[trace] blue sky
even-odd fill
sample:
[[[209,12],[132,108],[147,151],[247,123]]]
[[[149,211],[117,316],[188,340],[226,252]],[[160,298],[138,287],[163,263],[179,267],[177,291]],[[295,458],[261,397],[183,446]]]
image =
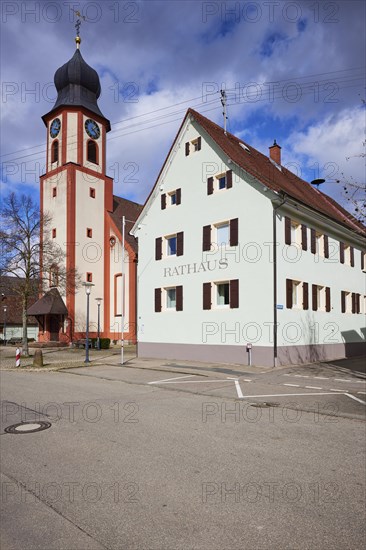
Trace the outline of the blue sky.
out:
[[[2,1],[1,30],[2,101],[1,110],[2,170],[2,194],[12,190],[30,192],[38,200],[38,180],[44,170],[46,133],[41,117],[52,108],[55,97],[53,78],[56,69],[73,56],[76,18],[70,7],[80,10],[86,19],[81,28],[83,58],[100,74],[102,93],[99,104],[103,114],[113,123],[108,142],[108,174],[115,178],[114,193],[143,203],[155,180],[187,108],[192,107],[222,125],[220,89],[225,88],[228,99],[228,129],[265,154],[275,138],[281,146],[283,162],[309,182],[316,176],[328,179],[322,189],[338,200],[345,201],[342,191],[344,181],[365,182],[365,46],[365,3],[361,1],[316,2],[312,0],[236,2],[164,1],[92,2]]]

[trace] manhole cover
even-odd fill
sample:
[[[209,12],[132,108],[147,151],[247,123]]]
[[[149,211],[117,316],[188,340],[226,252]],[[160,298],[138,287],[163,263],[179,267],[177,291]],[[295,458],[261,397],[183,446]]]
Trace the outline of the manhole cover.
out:
[[[36,433],[34,432],[42,431],[51,427],[51,423],[44,421],[37,422],[24,422],[6,427],[4,431],[7,433],[13,434]]]

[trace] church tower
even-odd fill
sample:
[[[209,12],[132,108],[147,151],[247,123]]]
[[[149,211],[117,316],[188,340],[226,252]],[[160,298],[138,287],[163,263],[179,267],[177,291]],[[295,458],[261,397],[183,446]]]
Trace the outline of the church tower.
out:
[[[41,212],[49,214],[52,219],[49,236],[65,253],[69,289],[74,285],[73,270],[77,269],[82,281],[94,284],[90,300],[90,336],[97,336],[97,316],[100,312],[100,335],[120,340],[124,313],[119,305],[122,288],[126,287],[127,297],[124,302],[129,309],[130,327],[126,330],[129,341],[134,339],[135,330],[130,330],[135,306],[135,271],[131,270],[130,262],[136,262],[136,255],[127,242],[126,279],[122,282],[122,269],[114,259],[117,247],[121,242],[121,230],[116,215],[120,216],[124,207],[137,204],[113,196],[113,180],[106,175],[106,135],[111,129],[109,120],[100,111],[97,101],[101,92],[99,77],[96,71],[85,62],[80,51],[80,37],[76,36],[76,52],[71,59],[57,70],[54,77],[57,94],[57,99],[52,109],[42,117],[47,130],[47,148],[46,171],[41,178]],[[83,337],[86,329],[86,298],[84,289],[79,287],[77,293],[59,290],[67,309],[67,319],[62,320],[62,326],[45,327],[39,339],[48,340],[71,341]],[[57,286],[57,272],[51,275],[50,287]],[[96,298],[102,298],[97,311]]]

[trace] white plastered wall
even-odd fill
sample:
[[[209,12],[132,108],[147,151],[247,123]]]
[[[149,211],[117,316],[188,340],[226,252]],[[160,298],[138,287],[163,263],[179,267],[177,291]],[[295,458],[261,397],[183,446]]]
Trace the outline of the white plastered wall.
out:
[[[258,252],[258,244],[271,242],[272,228],[272,207],[269,200],[245,181],[246,175],[224,156],[206,134],[202,134],[202,150],[185,157],[185,142],[195,139],[199,134],[196,124],[189,123],[187,129],[183,129],[179,146],[174,147],[168,166],[154,192],[156,197],[140,223],[141,228],[136,234],[139,240],[138,287],[138,305],[139,341],[193,344],[244,345],[251,335],[260,331],[258,343],[264,346],[269,345],[271,335],[269,330],[262,330],[263,322],[273,320],[273,301],[272,272],[269,268],[266,254]],[[204,282],[217,281],[226,281],[239,278],[239,309],[213,308],[207,312],[202,306],[202,290]],[[202,236],[203,226],[229,220],[239,217],[239,246],[211,252],[202,252]],[[183,285],[183,312],[170,311],[154,312],[154,288]],[[175,233],[184,230],[184,255],[155,261],[155,238]],[[233,169],[233,187],[207,196],[207,177]],[[169,207],[161,211],[161,192],[168,193],[178,188],[182,189],[182,205]],[[174,266],[180,271],[183,264],[192,266],[190,274],[172,274]],[[227,260],[226,264],[219,263],[223,255]]]

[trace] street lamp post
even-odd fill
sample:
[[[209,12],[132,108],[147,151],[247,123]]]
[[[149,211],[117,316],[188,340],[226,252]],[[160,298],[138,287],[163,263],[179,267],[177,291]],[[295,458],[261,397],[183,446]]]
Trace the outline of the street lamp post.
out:
[[[94,284],[89,282],[82,282],[83,286],[84,286],[87,297],[87,307],[86,328],[86,343],[85,347],[86,351],[85,363],[90,363],[89,356],[89,299],[91,291],[91,287],[95,285]]]
[[[7,306],[4,306],[3,310],[4,312],[4,323],[3,330],[4,342],[5,347],[6,345],[6,320]]]
[[[97,349],[99,350],[101,349],[100,344],[100,307],[102,299],[103,298],[96,298],[98,309],[98,326],[97,331],[98,329],[97,338]]]

